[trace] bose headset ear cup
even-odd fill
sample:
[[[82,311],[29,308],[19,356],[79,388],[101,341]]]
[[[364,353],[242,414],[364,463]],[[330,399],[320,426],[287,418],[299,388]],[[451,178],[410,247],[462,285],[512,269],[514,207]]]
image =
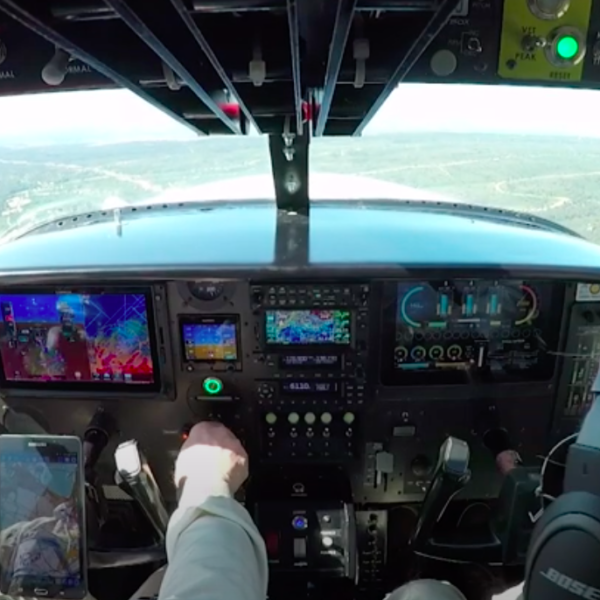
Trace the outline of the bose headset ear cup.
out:
[[[539,539],[548,525],[558,516],[565,513],[569,505],[573,505],[572,501],[565,506],[564,501],[570,494],[562,495],[554,500],[545,508],[543,513],[535,525],[529,543],[529,550],[526,563],[526,577],[527,575],[531,556],[531,552],[537,545]]]
[[[587,492],[572,492],[560,497],[551,504],[535,527],[530,543],[525,572],[524,598],[543,598],[543,600],[559,600],[570,598],[574,595],[594,600],[600,597],[600,498]]]

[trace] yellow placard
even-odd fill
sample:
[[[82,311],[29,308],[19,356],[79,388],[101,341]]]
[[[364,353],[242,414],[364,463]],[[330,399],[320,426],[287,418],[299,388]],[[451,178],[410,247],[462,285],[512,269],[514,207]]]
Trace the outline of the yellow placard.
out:
[[[504,5],[498,71],[498,75],[503,78],[516,80],[577,82],[581,80],[583,71],[583,60],[575,65],[557,66],[548,59],[544,47],[530,51],[523,49],[523,40],[528,37],[548,40],[556,29],[566,27],[573,28],[580,32],[583,40],[587,39],[592,4],[592,0],[573,0],[565,14],[558,19],[544,20],[535,16],[529,6],[527,0],[505,0]]]

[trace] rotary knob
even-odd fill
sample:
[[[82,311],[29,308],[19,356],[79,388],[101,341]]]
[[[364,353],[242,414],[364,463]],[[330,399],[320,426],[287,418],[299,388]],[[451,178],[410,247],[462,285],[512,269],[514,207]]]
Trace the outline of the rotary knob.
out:
[[[316,416],[313,412],[309,412],[305,414],[304,419],[306,424],[309,425],[313,425],[316,421]]]
[[[346,412],[343,416],[343,421],[348,425],[352,425],[354,422],[356,418],[355,414],[351,412]]]
[[[275,393],[275,389],[271,384],[265,383],[261,383],[258,387],[258,394],[260,398],[265,399],[270,399],[274,397]]]
[[[332,413],[326,412],[321,415],[321,421],[324,425],[328,425],[332,423],[333,418],[331,414]]]
[[[414,475],[419,478],[424,478],[430,475],[433,466],[430,460],[427,456],[423,455],[417,455],[411,462],[411,470]]]

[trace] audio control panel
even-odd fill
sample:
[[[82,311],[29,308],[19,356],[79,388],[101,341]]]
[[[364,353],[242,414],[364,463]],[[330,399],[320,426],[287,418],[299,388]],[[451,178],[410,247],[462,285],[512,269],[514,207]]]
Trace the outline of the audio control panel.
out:
[[[354,457],[359,450],[357,436],[358,418],[355,412],[339,409],[330,409],[319,412],[314,408],[291,405],[282,410],[263,413],[262,422],[262,456],[267,459],[280,459],[281,455],[291,459],[309,459],[318,458],[326,460],[342,460]]]

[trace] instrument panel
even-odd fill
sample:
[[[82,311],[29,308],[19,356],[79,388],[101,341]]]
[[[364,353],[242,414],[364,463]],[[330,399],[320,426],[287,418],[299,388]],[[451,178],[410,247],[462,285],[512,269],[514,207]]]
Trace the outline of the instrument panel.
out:
[[[483,436],[491,428],[504,428],[525,462],[536,465],[551,436],[574,426],[585,410],[590,383],[595,375],[600,323],[600,287],[546,279],[490,276],[445,278],[423,274],[402,280],[336,281],[268,281],[236,280],[158,283],[144,288],[103,285],[65,289],[17,287],[0,294],[2,321],[0,327],[1,387],[11,406],[37,415],[55,433],[76,433],[82,431],[99,406],[115,414],[122,439],[136,438],[145,450],[168,500],[176,496],[170,481],[172,461],[189,426],[200,419],[217,418],[230,426],[248,447],[255,472],[282,466],[326,465],[342,467],[348,475],[356,503],[410,503],[422,500],[435,465],[439,446],[448,434],[467,441],[471,447],[473,478],[460,497],[478,499],[494,497],[502,481]]]

